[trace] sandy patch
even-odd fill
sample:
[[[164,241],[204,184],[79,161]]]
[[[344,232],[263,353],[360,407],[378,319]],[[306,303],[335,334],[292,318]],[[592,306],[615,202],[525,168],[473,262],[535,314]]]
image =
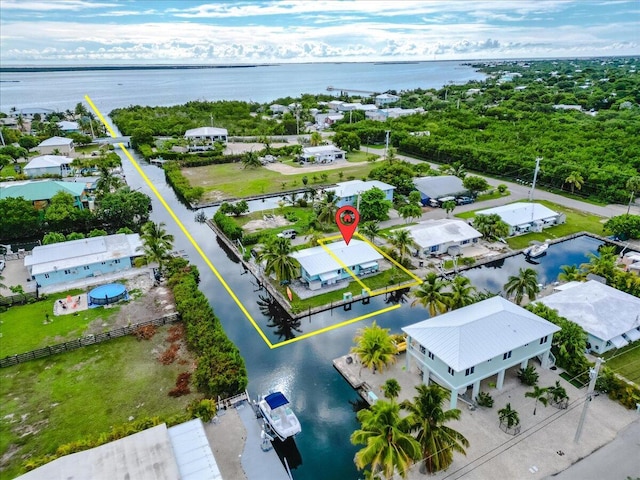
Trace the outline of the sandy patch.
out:
[[[300,167],[300,168],[278,162],[265,165],[264,168],[277,172],[284,175],[288,175],[303,174],[309,172],[314,172],[338,169],[350,166],[346,161],[339,161],[334,163],[322,165],[311,165]]]
[[[261,220],[253,220],[247,223],[243,228],[246,232],[251,233],[261,230],[291,225],[292,223],[284,218],[283,216],[274,216],[272,217],[265,217]]]

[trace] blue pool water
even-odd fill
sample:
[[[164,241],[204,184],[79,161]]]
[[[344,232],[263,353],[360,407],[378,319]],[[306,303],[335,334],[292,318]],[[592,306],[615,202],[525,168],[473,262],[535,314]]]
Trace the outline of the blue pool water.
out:
[[[123,299],[128,299],[128,293],[124,285],[117,283],[102,285],[90,291],[89,296],[89,306],[99,306],[114,303]]]

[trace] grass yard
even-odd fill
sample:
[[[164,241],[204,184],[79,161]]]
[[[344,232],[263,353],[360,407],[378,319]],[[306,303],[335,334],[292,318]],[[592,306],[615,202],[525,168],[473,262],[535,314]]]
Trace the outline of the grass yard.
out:
[[[179,361],[167,366],[161,364],[156,356],[170,345],[166,341],[169,326],[159,328],[152,340],[138,342],[133,335],[0,370],[0,408],[0,456],[4,457],[0,469],[2,478],[13,478],[22,473],[21,466],[26,457],[53,453],[59,445],[109,431],[109,427],[128,422],[130,417],[136,419],[157,416],[167,417],[184,412],[185,407],[197,394],[191,394],[177,398],[168,396],[168,391],[174,388],[178,374],[189,370],[194,359],[181,352]]]
[[[505,238],[510,247],[514,249],[521,249],[529,246],[530,242],[535,240],[542,242],[546,239],[554,239],[563,237],[578,232],[585,231],[601,235],[603,234],[603,218],[596,215],[594,215],[565,207],[545,200],[536,202],[542,204],[553,210],[566,215],[566,221],[564,224],[545,229],[541,232],[534,232],[523,235]],[[465,212],[454,216],[463,219],[468,219],[474,216],[476,212]]]
[[[57,316],[53,316],[53,305],[59,299],[65,299],[68,295],[75,296],[85,292],[79,289],[61,293],[53,294],[44,300],[29,304],[12,306],[1,315],[0,332],[2,339],[0,343],[0,357],[23,353],[35,349],[75,339],[82,336],[90,323],[98,319],[106,320],[118,312],[119,306],[113,306],[109,309],[99,308],[85,310],[72,314]],[[49,323],[45,324],[46,314],[49,314]]]
[[[241,197],[281,192],[292,189],[304,187],[302,178],[306,176],[308,180],[308,186],[339,182],[353,177],[357,179],[367,177],[371,169],[375,167],[376,163],[360,163],[339,168],[317,172],[307,171],[303,168],[298,169],[302,172],[291,175],[285,175],[262,167],[245,169],[241,163],[226,164],[187,168],[182,170],[183,175],[188,179],[191,185],[195,187],[199,186],[204,188],[206,192],[218,191],[226,198]],[[323,174],[327,176],[327,180],[323,180]],[[342,179],[339,172],[343,174]]]
[[[640,342],[637,341],[620,349],[613,350],[606,353],[603,356],[606,362],[605,364],[607,367],[623,376],[637,385],[640,386]]]

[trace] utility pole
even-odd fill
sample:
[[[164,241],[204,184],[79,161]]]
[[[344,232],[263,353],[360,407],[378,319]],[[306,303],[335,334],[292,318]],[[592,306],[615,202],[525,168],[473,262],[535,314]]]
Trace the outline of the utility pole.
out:
[[[213,115],[211,113],[210,115],[211,127],[215,126],[214,125],[213,119]]]
[[[388,160],[389,144],[389,140],[390,130],[387,130],[386,133],[386,139],[385,156],[385,160]]]
[[[575,444],[579,442],[585,420],[588,407],[591,401],[597,379],[602,361],[602,359],[597,357],[595,367],[589,371],[590,378],[590,382],[589,384],[585,402],[584,401],[583,409],[574,439]]]
[[[543,157],[537,157],[536,160],[536,165],[535,167],[533,180],[531,189],[529,193],[529,202],[533,201],[533,196],[537,178],[540,162],[542,158]]]

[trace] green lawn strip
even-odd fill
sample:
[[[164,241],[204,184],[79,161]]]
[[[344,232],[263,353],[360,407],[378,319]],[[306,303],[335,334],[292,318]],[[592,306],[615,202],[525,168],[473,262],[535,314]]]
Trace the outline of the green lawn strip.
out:
[[[207,191],[219,191],[230,197],[243,197],[271,193],[283,192],[288,189],[305,187],[301,178],[307,177],[309,187],[319,186],[328,183],[334,183],[354,177],[356,179],[367,177],[370,171],[376,165],[371,163],[351,165],[345,167],[318,172],[305,171],[304,167],[300,169],[301,173],[297,173],[293,175],[285,175],[262,167],[246,169],[239,163],[187,168],[183,169],[183,173],[193,187],[201,186]],[[322,178],[326,174],[326,181]],[[342,179],[339,172],[343,173]]]
[[[53,452],[59,445],[109,431],[109,427],[128,422],[131,416],[136,420],[146,417],[160,416],[166,417],[184,412],[187,403],[197,396],[193,393],[179,398],[168,397],[168,391],[174,388],[178,374],[187,371],[187,367],[176,362],[165,367],[157,359],[158,352],[164,351],[170,344],[165,341],[169,326],[158,328],[158,332],[150,341],[139,341],[129,336],[0,370],[0,377],[3,387],[0,391],[0,402],[2,413],[0,417],[0,455],[6,453],[11,444],[20,445],[20,450],[14,455],[3,473],[3,478],[13,478],[19,473],[23,455],[38,456]],[[29,428],[34,428],[37,432],[23,435]],[[188,356],[187,361],[191,364],[192,358]]]
[[[59,299],[64,299],[68,296],[73,297],[86,292],[78,289],[49,296],[44,300],[29,304],[12,306],[1,315],[0,330],[2,337],[0,344],[0,358],[72,340],[83,336],[89,324],[98,319],[106,322],[118,312],[120,306],[113,306],[108,309],[102,307],[80,311],[74,314],[54,316],[53,311],[54,303]],[[50,323],[44,324],[48,313]]]
[[[529,246],[531,241],[538,241],[542,242],[547,239],[555,239],[583,231],[594,233],[599,235],[603,235],[603,218],[599,216],[565,207],[548,201],[536,201],[555,211],[566,215],[566,223],[545,229],[541,232],[534,232],[523,235],[505,238],[510,247],[514,249],[521,249]],[[462,219],[468,219],[473,217],[478,210],[456,214],[455,216]]]
[[[640,386],[640,342],[637,341],[620,349],[613,350],[605,353],[603,356],[605,360],[605,366]]]
[[[301,299],[293,292],[292,308],[298,312],[308,309],[330,304],[334,302],[342,301],[344,293],[351,292],[353,296],[360,295],[363,289],[361,285],[354,280],[350,282],[342,289],[330,292],[322,293],[307,299]],[[394,266],[393,268],[384,271],[377,275],[361,279],[362,282],[373,291],[400,283],[413,280],[408,274]],[[278,286],[282,294],[286,297],[286,287]]]
[[[364,151],[359,150],[355,150],[353,151],[348,153],[346,157],[347,161],[348,162],[352,163],[356,163],[367,162],[370,154]]]
[[[583,384],[566,372],[561,372],[560,374],[561,378],[565,379],[566,380],[574,386],[579,389],[581,389],[585,387],[585,385]]]
[[[480,202],[490,200],[496,199],[509,196],[511,192],[505,192],[505,194],[502,194],[498,191],[496,190],[491,193],[488,193],[480,195],[476,198],[476,202]]]

